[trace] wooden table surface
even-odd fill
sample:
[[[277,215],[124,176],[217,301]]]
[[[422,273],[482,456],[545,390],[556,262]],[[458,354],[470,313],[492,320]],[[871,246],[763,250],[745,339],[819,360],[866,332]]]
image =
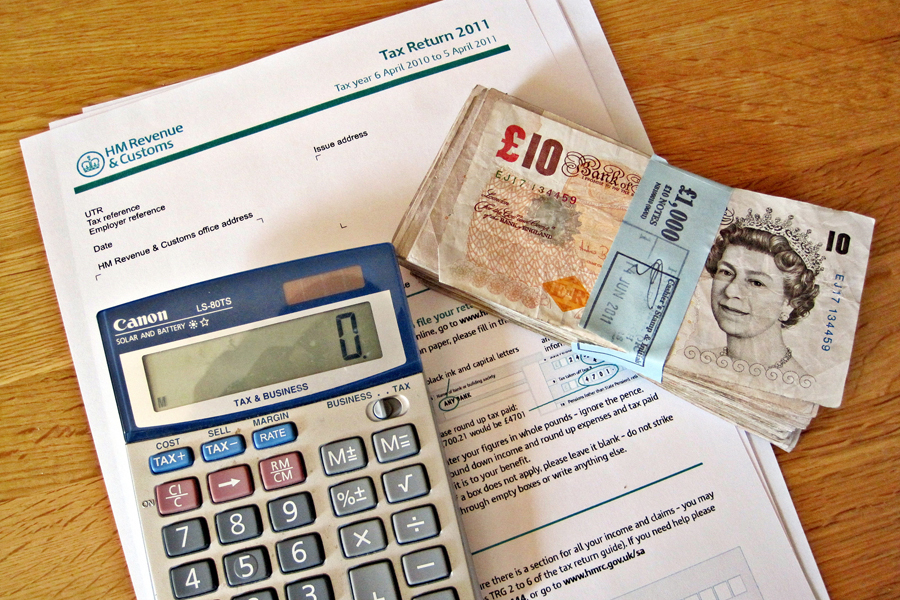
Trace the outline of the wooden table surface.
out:
[[[877,220],[851,368],[841,409],[823,409],[792,453],[776,452],[801,520],[833,600],[900,599],[900,301],[900,212],[895,208],[900,187],[900,3],[895,0],[778,0],[594,0],[594,5],[657,153],[676,165],[726,184],[866,214]],[[88,0],[4,0],[0,6],[0,344],[0,597],[22,599],[47,598],[114,599],[134,597],[91,439],[53,289],[18,140],[45,130],[49,122],[80,112],[82,107],[211,73],[422,4],[423,0],[368,0],[360,4],[336,0]]]

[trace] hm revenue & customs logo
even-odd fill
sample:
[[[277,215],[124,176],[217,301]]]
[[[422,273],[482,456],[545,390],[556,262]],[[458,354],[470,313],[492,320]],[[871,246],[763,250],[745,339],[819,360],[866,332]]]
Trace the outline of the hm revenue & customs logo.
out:
[[[103,169],[105,165],[105,158],[99,153],[94,151],[90,151],[83,154],[77,161],[77,169],[79,174],[85,177],[93,177],[99,174]]]

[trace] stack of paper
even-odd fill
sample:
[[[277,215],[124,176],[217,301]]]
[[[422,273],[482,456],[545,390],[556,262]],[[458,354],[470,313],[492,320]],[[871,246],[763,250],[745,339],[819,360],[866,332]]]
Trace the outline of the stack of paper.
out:
[[[144,547],[138,515],[142,498],[134,499],[118,416],[96,324],[97,311],[209,278],[312,255],[389,240],[465,99],[477,83],[507,90],[649,153],[647,139],[590,4],[585,0],[446,0],[214,75],[91,109],[22,144],[54,283],[104,477],[138,598],[154,598]],[[423,360],[436,404],[453,395],[459,408],[446,412],[445,449],[473,546],[484,597],[619,598],[653,585],[677,584],[686,597],[719,588],[755,596],[826,597],[770,448],[624,371],[603,385],[592,385],[597,373],[540,337],[418,288],[411,278],[409,291]],[[478,335],[483,327],[493,332],[490,342]],[[528,442],[513,443],[528,428]],[[685,582],[682,571],[698,575]]]
[[[645,346],[657,329],[657,311],[647,323],[625,318],[624,332],[607,338],[579,324],[612,324],[632,301],[664,306],[679,286],[694,294],[669,356],[662,384],[686,399],[789,450],[819,407],[840,405],[851,351],[874,222],[868,217],[742,190],[724,189],[724,214],[712,252],[701,247],[700,261],[706,258],[706,276],[695,286],[671,265],[640,263],[637,248],[616,254],[629,257],[618,274],[606,275],[609,293],[601,300],[588,299],[650,161],[648,156],[505,94],[479,87],[472,92],[393,239],[403,264],[431,285],[563,343],[593,343],[616,351],[622,346]],[[643,204],[642,218],[664,222],[663,235],[679,253],[689,254],[695,191],[657,183]],[[659,245],[665,241],[639,231],[638,244]]]

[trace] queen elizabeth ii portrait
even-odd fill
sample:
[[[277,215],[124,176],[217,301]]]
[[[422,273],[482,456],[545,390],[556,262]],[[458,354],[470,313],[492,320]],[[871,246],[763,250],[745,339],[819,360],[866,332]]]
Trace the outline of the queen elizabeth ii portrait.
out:
[[[792,227],[793,215],[783,219],[772,217],[772,208],[767,208],[764,217],[749,209],[746,217],[738,218],[720,231],[707,259],[706,269],[712,277],[710,301],[712,312],[718,326],[726,335],[726,345],[717,351],[720,355],[773,369],[805,375],[805,371],[784,339],[783,332],[803,319],[814,307],[819,288],[815,281],[822,268],[823,259],[808,240],[808,231],[802,234],[799,227]]]

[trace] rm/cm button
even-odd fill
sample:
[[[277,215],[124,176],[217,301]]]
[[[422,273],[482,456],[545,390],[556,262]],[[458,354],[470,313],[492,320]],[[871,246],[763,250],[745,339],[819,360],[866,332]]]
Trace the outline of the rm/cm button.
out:
[[[305,473],[302,458],[298,452],[293,452],[263,460],[259,462],[259,471],[263,486],[267,490],[277,489],[301,483],[305,480]]]

